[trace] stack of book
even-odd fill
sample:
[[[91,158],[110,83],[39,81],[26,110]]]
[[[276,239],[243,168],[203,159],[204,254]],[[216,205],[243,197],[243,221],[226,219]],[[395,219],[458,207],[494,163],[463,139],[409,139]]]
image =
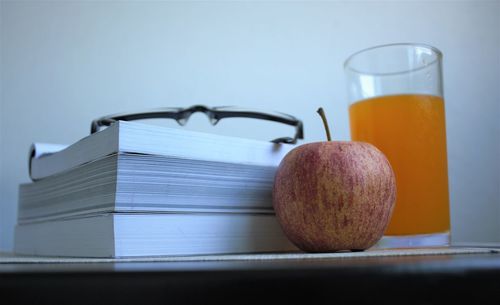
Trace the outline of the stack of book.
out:
[[[285,237],[274,215],[272,204],[272,189],[275,171],[281,160],[294,146],[254,140],[216,135],[120,121],[69,146],[34,144],[31,149],[30,174],[33,182],[21,185],[19,189],[18,224],[15,231],[15,252],[21,254],[66,256],[111,257],[170,255],[190,255],[288,251],[296,249]]]

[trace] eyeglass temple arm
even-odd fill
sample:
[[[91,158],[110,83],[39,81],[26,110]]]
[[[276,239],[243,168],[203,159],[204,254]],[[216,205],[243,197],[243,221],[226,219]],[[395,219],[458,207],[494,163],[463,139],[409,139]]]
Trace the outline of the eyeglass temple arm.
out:
[[[91,126],[91,134],[98,131],[100,127],[104,126],[108,126],[113,123],[120,120],[125,121],[129,121],[145,119],[167,118],[172,119],[178,120],[180,115],[179,116],[179,112],[163,111],[150,111],[152,112],[147,112],[126,114],[107,117],[100,118],[92,121]]]
[[[266,113],[255,112],[247,111],[213,111],[214,117],[217,121],[224,118],[238,117],[239,118],[252,118],[272,121],[281,123],[293,126],[295,126],[296,130],[294,138],[286,137],[278,138],[271,141],[277,143],[282,143],[295,144],[298,139],[304,139],[303,126],[303,122],[291,116],[289,117],[283,117]]]

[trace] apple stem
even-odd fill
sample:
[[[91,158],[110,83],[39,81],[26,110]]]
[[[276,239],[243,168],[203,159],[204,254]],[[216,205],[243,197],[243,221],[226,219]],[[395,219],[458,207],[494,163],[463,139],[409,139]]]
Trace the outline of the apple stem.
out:
[[[325,113],[322,107],[320,107],[317,111],[317,113],[321,116],[324,126],[326,132],[327,140],[330,141],[331,141],[330,129],[329,128]]]

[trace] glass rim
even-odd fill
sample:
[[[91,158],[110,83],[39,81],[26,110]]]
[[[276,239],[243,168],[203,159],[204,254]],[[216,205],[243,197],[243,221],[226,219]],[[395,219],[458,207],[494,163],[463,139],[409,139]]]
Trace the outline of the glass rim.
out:
[[[386,44],[369,47],[358,51],[350,55],[344,62],[344,70],[356,73],[356,74],[378,76],[387,76],[403,74],[418,71],[433,65],[440,61],[443,56],[441,51],[437,48],[433,46],[427,44],[421,43],[389,43],[391,44]],[[428,64],[415,68],[401,71],[384,73],[372,72],[366,72],[362,71],[352,68],[349,64],[353,59],[355,57],[359,55],[368,51],[390,47],[394,47],[397,46],[404,46],[421,47],[429,49],[436,54],[436,58]]]

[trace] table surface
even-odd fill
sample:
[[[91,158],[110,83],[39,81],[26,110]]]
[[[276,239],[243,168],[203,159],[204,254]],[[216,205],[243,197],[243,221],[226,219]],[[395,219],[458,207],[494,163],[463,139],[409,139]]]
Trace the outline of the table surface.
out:
[[[348,259],[318,259],[267,261],[211,261],[189,262],[147,262],[55,264],[0,264],[0,296],[14,300],[11,304],[22,303],[53,304],[71,301],[72,304],[184,304],[188,303],[239,304],[251,304],[260,303],[264,300],[278,300],[282,303],[295,303],[299,300],[306,299],[306,304],[341,302],[372,303],[378,300],[384,303],[413,304],[438,304],[449,301],[454,297],[480,304],[500,304],[500,253],[485,254],[431,255],[399,257],[375,257]]]

